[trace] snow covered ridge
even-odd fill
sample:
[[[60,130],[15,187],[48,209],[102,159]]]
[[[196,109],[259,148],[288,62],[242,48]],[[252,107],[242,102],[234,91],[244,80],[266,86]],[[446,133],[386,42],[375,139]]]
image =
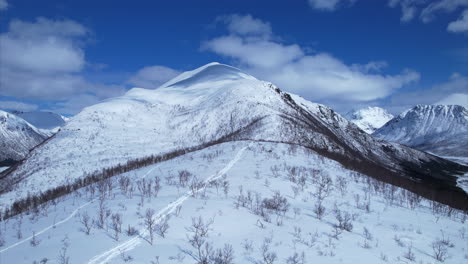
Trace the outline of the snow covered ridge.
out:
[[[9,163],[20,160],[26,157],[30,150],[45,140],[48,136],[26,121],[19,117],[13,114],[0,110],[0,164],[4,162],[6,166]]]
[[[444,156],[449,156],[468,157],[468,110],[462,106],[454,105],[418,105],[404,112],[376,131],[373,135],[388,141],[396,142],[410,146],[414,148]]]
[[[4,209],[19,199],[70,183],[108,168],[115,168],[130,161],[161,155],[179,149],[188,149],[213,142],[242,141],[257,141],[278,142],[299,145],[314,151],[325,157],[338,161],[345,167],[412,190],[458,208],[468,205],[466,193],[455,186],[458,176],[467,171],[467,167],[397,144],[376,139],[364,132],[328,107],[310,102],[298,96],[284,92],[272,84],[259,80],[231,66],[213,63],[192,71],[183,73],[154,91],[136,87],[123,95],[86,108],[70,120],[50,141],[34,150],[28,158],[14,171],[5,176],[1,190],[0,204]],[[414,180],[419,182],[416,186]]]
[[[345,116],[347,119],[355,124],[364,131],[371,134],[376,130],[381,127],[390,120],[395,117],[384,109],[379,107],[368,107],[362,109],[349,112]]]

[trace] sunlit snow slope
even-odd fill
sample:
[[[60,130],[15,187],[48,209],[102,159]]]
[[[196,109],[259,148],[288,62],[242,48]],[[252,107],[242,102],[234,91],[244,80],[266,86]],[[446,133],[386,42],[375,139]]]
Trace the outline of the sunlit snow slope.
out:
[[[386,123],[394,117],[384,109],[379,107],[368,107],[355,111],[353,111],[345,115],[345,117],[367,133],[372,134],[376,130],[381,127]]]
[[[462,166],[395,143],[389,143],[376,139],[359,129],[328,107],[310,102],[298,96],[286,93],[270,83],[259,80],[233,67],[216,63],[212,63],[182,74],[155,90],[136,88],[130,90],[123,96],[111,99],[85,109],[67,122],[65,126],[48,142],[32,152],[30,157],[13,172],[6,176],[0,201],[3,206],[11,204],[15,199],[69,182],[101,169],[114,166],[135,159],[214,142],[249,140],[287,143],[300,145],[341,163],[346,167],[376,177],[380,177],[397,184],[418,179],[418,188],[423,188],[428,193],[434,191],[431,186],[439,186],[436,191],[449,191],[455,194],[462,191],[455,187],[458,175],[467,169]],[[452,196],[439,195],[445,199],[460,199]]]

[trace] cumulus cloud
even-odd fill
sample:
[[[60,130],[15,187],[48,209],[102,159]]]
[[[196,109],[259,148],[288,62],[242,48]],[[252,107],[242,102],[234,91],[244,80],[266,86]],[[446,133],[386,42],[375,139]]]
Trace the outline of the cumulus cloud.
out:
[[[9,6],[8,2],[6,1],[8,0],[0,0],[0,11],[2,10],[6,10]]]
[[[30,104],[16,101],[0,101],[0,109],[5,109],[23,111],[33,111],[38,109],[38,106],[34,104]]]
[[[464,32],[468,32],[468,9],[465,9],[464,11],[458,20],[452,22],[448,25],[447,30],[451,32],[457,33]]]
[[[468,94],[466,93],[455,93],[450,95],[435,103],[435,104],[452,105],[460,105],[468,109]]]
[[[296,44],[287,44],[258,36],[247,36],[235,35],[230,30],[228,35],[217,37],[202,44],[202,48],[232,59],[239,66],[255,76],[272,82],[284,89],[314,100],[341,99],[345,98],[349,101],[367,101],[385,97],[401,87],[419,79],[419,74],[413,71],[405,70],[396,75],[387,75],[379,73],[385,66],[386,62],[370,62],[362,65],[358,64],[348,65],[332,55],[325,53],[308,54],[303,48]],[[237,18],[242,19],[242,16],[236,15]],[[273,39],[280,39],[274,36]]]
[[[349,5],[353,4],[356,0],[308,0],[309,3],[312,8],[323,11],[332,11],[336,10],[339,6],[345,4],[349,4]]]
[[[72,20],[53,20],[45,18],[38,18],[33,22],[17,20],[13,20],[9,23],[8,31],[0,34],[0,40],[2,47],[0,51],[0,57],[3,61],[0,65],[0,95],[21,98],[29,98],[41,100],[64,101],[73,102],[73,98],[84,94],[95,97],[95,101],[122,94],[125,89],[120,85],[109,85],[88,81],[83,74],[86,65],[91,65],[85,58],[84,44],[89,38],[90,31],[82,25]]]
[[[267,37],[271,35],[272,31],[270,23],[262,21],[263,20],[253,18],[251,15],[247,15],[243,16],[236,14],[231,15],[222,16],[217,19],[221,22],[224,22],[227,26],[228,31],[233,34],[246,35],[259,35]]]
[[[162,85],[162,84],[180,74],[180,72],[170,68],[163,66],[147,66],[138,71],[134,76],[129,79],[128,83],[135,86],[148,89],[155,89]]]
[[[389,100],[385,103],[392,112],[397,113],[412,107],[413,106],[419,104],[455,104],[456,95],[466,95],[457,99],[461,100],[466,99],[468,83],[468,76],[465,76],[458,73],[455,73],[450,76],[446,82],[438,83],[427,89],[414,90],[406,93],[405,91],[397,93],[391,96]],[[467,101],[463,104],[459,103],[456,104],[466,105]]]
[[[441,12],[450,13],[455,11],[459,8],[468,6],[468,0],[439,0],[441,1],[437,1],[433,2],[427,6],[421,11],[421,15],[420,15],[423,22],[428,22],[432,21],[435,17],[435,13]]]

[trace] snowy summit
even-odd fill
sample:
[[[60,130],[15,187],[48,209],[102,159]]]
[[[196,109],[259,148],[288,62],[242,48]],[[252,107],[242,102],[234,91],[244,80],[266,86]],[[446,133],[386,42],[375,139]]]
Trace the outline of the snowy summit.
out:
[[[345,116],[347,119],[355,124],[364,131],[369,134],[371,134],[376,130],[381,127],[395,116],[392,115],[384,109],[379,107],[368,107],[358,110],[349,112]]]

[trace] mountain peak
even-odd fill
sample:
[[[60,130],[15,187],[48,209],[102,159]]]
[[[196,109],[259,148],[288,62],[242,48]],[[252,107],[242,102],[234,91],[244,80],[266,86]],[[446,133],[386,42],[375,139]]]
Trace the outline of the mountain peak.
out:
[[[182,88],[194,85],[198,83],[211,82],[217,81],[245,79],[256,80],[254,77],[245,73],[239,69],[225,64],[221,64],[217,62],[212,62],[196,69],[191,71],[184,72],[162,85],[160,88],[164,88],[175,87]]]
[[[468,145],[465,143],[468,142],[468,110],[462,106],[456,105],[417,105],[412,108],[405,111],[376,131],[373,135],[388,141],[398,142],[409,146],[441,155],[450,156],[468,156]]]
[[[374,132],[374,131],[382,126],[394,117],[384,109],[379,107],[373,107],[369,106],[359,110],[352,111],[345,115],[349,120],[354,123],[360,128],[366,132],[370,134]]]

